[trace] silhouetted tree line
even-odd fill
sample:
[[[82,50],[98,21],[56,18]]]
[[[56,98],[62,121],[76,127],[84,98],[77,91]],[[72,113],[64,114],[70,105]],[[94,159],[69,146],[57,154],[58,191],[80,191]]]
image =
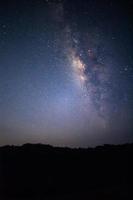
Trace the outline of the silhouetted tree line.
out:
[[[0,147],[0,199],[9,198],[20,198],[18,197],[29,198],[52,197],[52,196],[56,197],[59,195],[85,193],[91,194],[93,192],[99,194],[99,191],[112,191],[113,188],[120,188],[119,194],[126,195],[126,200],[130,189],[133,188],[133,183],[132,179],[133,169],[132,165],[133,157],[133,144],[117,145],[109,145],[99,146],[95,148],[91,148],[85,149],[79,148],[75,149],[65,148],[53,147],[49,145],[35,144],[25,144],[22,146],[6,146]]]

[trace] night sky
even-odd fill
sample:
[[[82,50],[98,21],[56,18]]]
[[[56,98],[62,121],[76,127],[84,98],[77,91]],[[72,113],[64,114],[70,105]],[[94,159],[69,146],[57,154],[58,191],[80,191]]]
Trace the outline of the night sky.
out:
[[[130,142],[133,142],[133,43],[133,5],[132,0],[123,1],[109,0],[21,0],[4,0],[0,2],[0,145],[31,143],[41,143],[59,146],[84,147],[100,145],[106,143],[118,144]]]

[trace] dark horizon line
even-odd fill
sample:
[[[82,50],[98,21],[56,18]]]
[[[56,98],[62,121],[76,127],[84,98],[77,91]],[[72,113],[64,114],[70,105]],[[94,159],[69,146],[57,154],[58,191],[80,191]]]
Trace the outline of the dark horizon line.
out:
[[[107,143],[99,145],[97,145],[94,147],[89,147],[91,146],[85,147],[78,147],[62,146],[58,146],[49,144],[41,143],[24,143],[19,145],[9,144],[5,145],[7,144],[1,146],[0,144],[0,148],[7,147],[18,147],[33,146],[40,146],[52,148],[67,149],[74,150],[83,149],[87,149],[85,150],[90,149],[102,148],[111,147],[120,147],[133,145],[133,142],[128,143],[130,142],[126,143],[112,144]]]

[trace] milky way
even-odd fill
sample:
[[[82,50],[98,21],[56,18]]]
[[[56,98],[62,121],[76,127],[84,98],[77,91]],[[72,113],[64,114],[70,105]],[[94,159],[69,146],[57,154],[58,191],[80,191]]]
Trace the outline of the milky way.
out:
[[[133,83],[132,34],[132,23],[130,10],[132,6],[131,2],[119,3],[114,0],[102,1],[75,0],[70,1],[64,0],[55,0],[23,1],[19,2],[16,0],[12,2],[2,1],[0,8],[1,12],[0,29],[0,74],[2,75],[0,81],[0,144],[20,144],[29,142],[38,143],[48,143],[53,145],[66,146],[88,146],[109,143],[123,143],[132,141],[133,137],[132,132],[132,120],[133,104],[132,87]]]
[[[85,101],[88,100],[88,105],[84,104],[88,110],[89,115],[89,107],[94,107],[93,113],[94,111],[98,117],[102,119],[102,121],[101,119],[102,125],[104,120],[104,125],[108,123],[107,121],[109,117],[106,116],[109,115],[108,109],[106,104],[109,104],[109,91],[107,91],[106,84],[107,86],[109,80],[109,76],[107,71],[107,67],[103,64],[99,62],[94,52],[93,51],[93,45],[91,49],[88,43],[88,48],[84,54],[86,54],[87,60],[85,61],[84,62],[82,50],[80,42],[80,40],[75,37],[73,37],[73,30],[70,26],[65,20],[64,13],[63,2],[59,2],[59,4],[56,4],[56,9],[54,10],[54,14],[56,21],[60,27],[61,24],[65,25],[64,26],[63,35],[63,39],[64,43],[63,43],[69,64],[72,70],[73,80],[74,78],[75,83],[81,90],[83,97],[84,95]],[[60,14],[56,11],[61,11],[60,16],[62,17],[60,18],[55,16]],[[93,123],[96,123],[95,119]],[[86,36],[86,40],[88,39]]]

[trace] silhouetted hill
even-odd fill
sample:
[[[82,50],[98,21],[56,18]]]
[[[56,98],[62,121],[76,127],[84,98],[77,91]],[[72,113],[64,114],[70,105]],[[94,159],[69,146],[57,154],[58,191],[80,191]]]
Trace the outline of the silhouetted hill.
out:
[[[132,166],[133,156],[133,144],[117,145],[109,145],[99,146],[95,148],[82,149],[82,148],[73,149],[67,148],[53,147],[49,145],[35,144],[25,144],[22,146],[6,146],[0,147],[0,199],[65,199],[130,199],[132,194],[133,182],[133,170]]]

